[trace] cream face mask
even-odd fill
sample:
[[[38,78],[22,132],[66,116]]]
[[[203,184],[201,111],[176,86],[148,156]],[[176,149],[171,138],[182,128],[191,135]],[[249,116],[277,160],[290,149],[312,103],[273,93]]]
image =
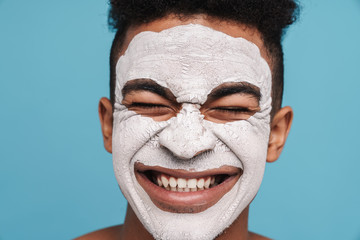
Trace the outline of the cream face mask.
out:
[[[155,239],[188,240],[212,240],[228,227],[250,203],[258,191],[264,172],[270,128],[271,94],[271,72],[265,60],[261,57],[259,49],[256,45],[242,38],[235,38],[201,25],[190,24],[175,27],[158,32],[141,32],[133,38],[124,55],[120,57],[116,69],[116,93],[113,130],[113,161],[116,178],[121,189],[138,218]],[[218,123],[206,120],[200,110],[201,106],[206,102],[210,93],[219,86],[227,84],[243,83],[257,87],[260,91],[259,110],[247,119],[222,123]],[[123,89],[126,84],[138,80],[150,79],[152,83],[169,90],[181,106],[177,115],[163,121],[156,121],[152,118],[144,116],[128,109],[123,103]]]

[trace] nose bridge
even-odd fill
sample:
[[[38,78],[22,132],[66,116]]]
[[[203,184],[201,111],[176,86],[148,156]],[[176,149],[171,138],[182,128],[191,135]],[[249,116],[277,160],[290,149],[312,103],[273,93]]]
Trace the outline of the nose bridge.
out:
[[[159,134],[159,138],[160,144],[170,150],[173,154],[182,159],[189,159],[193,157],[198,153],[208,150],[214,149],[216,142],[216,137],[208,130],[203,126],[203,117],[199,110],[200,106],[196,104],[184,103],[182,109],[176,117],[172,119],[168,127],[167,127]]]

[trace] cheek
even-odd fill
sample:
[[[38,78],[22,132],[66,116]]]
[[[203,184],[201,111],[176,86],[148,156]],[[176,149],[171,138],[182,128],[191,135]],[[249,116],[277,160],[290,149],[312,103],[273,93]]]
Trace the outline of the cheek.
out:
[[[113,137],[113,151],[114,161],[129,162],[137,151],[156,134],[164,128],[167,124],[167,122],[155,122],[152,118],[139,116],[135,112],[124,109],[123,111],[114,112]]]
[[[268,144],[268,139],[270,128],[270,126],[268,126],[263,122],[253,117],[251,117],[247,120],[238,121],[224,124],[218,124],[210,122],[207,122],[211,129],[214,133],[237,157],[243,164],[245,168],[250,165],[257,164],[261,164],[266,161],[267,148]]]
[[[139,187],[136,183],[134,172],[134,166],[133,157],[144,145],[147,142],[158,132],[165,127],[166,122],[156,122],[150,118],[142,117],[131,111],[126,109],[114,112],[113,135],[112,150],[113,148],[113,165],[116,178],[121,190],[126,198],[132,203],[137,195],[133,191],[139,191]]]

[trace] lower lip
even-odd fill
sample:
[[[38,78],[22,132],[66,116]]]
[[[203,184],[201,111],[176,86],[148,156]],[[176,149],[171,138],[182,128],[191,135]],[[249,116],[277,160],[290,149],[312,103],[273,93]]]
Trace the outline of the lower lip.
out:
[[[201,212],[207,209],[217,203],[227,192],[231,190],[240,177],[240,174],[235,175],[228,177],[225,181],[218,185],[214,187],[207,189],[194,192],[181,192],[169,191],[155,184],[148,179],[144,174],[139,172],[135,172],[135,175],[139,183],[147,193],[151,199],[154,204],[159,208],[165,211],[177,213],[196,213]]]

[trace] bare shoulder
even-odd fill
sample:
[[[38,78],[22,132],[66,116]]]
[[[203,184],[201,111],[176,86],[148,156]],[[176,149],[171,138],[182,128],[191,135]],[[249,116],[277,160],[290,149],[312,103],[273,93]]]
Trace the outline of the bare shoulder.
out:
[[[249,232],[249,239],[252,240],[271,240],[271,239],[261,235],[251,232]]]
[[[98,230],[84,235],[74,239],[75,240],[97,240],[99,239],[104,240],[109,240],[120,239],[121,232],[122,228],[122,225],[118,225],[114,226]]]

